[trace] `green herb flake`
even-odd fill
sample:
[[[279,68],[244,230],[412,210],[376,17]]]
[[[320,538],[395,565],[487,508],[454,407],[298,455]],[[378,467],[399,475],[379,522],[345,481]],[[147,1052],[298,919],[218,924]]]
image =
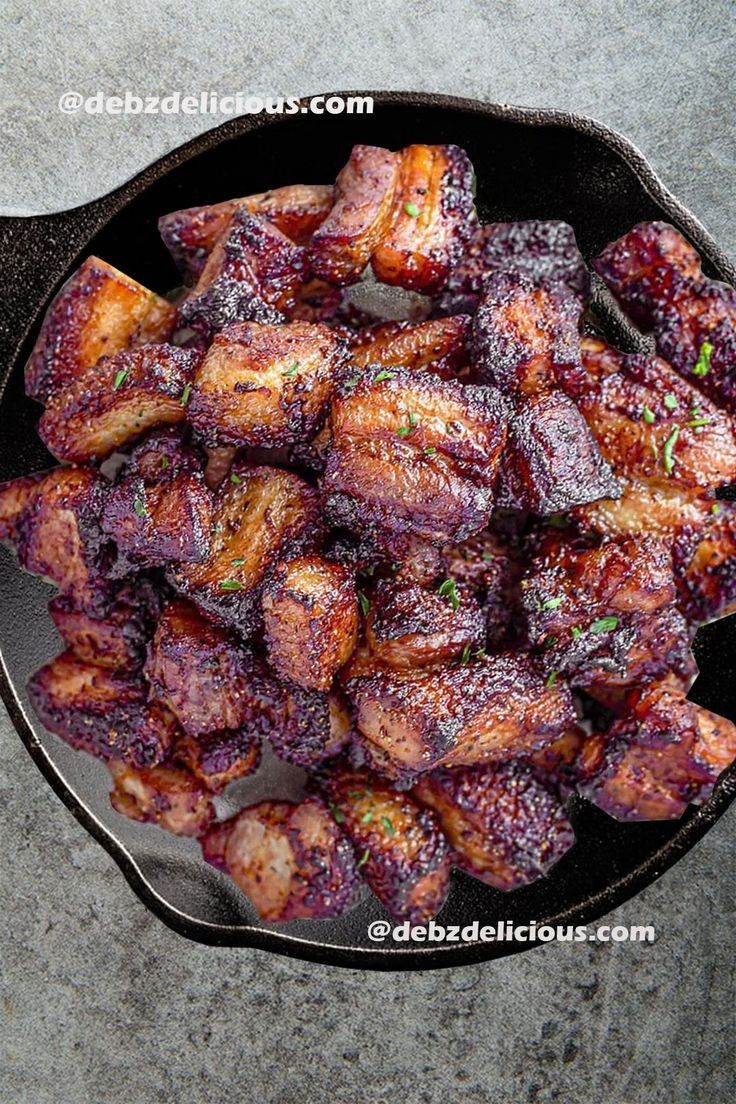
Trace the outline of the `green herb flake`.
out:
[[[695,377],[704,377],[709,373],[711,366],[711,358],[713,350],[713,345],[708,341],[704,341],[701,346],[698,357],[692,370]]]
[[[674,455],[674,448],[680,433],[680,427],[675,427],[667,439],[663,447],[663,464],[666,474],[670,475],[673,471],[676,463],[676,459]]]
[[[551,611],[557,609],[564,602],[564,598],[560,596],[547,599],[541,604],[540,609],[542,611]]]
[[[368,860],[370,856],[370,852],[369,849],[365,849],[357,864],[357,868],[362,867]]]
[[[715,502],[711,505],[710,512],[712,515],[717,516],[720,512],[721,508],[719,502]]]
[[[360,380],[361,376],[360,375],[356,375],[345,381],[343,385],[345,389],[353,390],[357,384]]]
[[[170,463],[168,457],[163,454],[160,459],[160,467],[163,472],[169,469]]]
[[[493,562],[494,558],[492,554],[487,552],[483,552],[481,556],[482,561],[488,563]]]
[[[558,676],[558,672],[556,670],[552,670],[549,674],[546,680],[545,684],[547,689],[552,689],[554,686]]]
[[[579,639],[582,635],[582,629],[578,626],[573,626],[571,629],[571,633],[574,640]]]
[[[663,403],[666,409],[670,411],[674,411],[678,405],[678,401],[676,397],[673,393],[666,393],[663,399]]]
[[[395,827],[390,819],[386,816],[381,816],[381,823],[384,828],[386,832],[390,837],[394,837],[396,833]]]
[[[292,377],[296,375],[299,369],[299,362],[294,362],[288,369],[282,372],[282,376],[288,378]]]
[[[545,648],[549,648],[555,645],[558,641],[558,636],[554,635],[550,635],[545,638],[543,645]]]
[[[373,810],[369,810],[361,817],[360,822],[362,824],[368,824],[372,822],[374,814]]]
[[[389,380],[395,378],[396,374],[395,372],[388,370],[382,370],[375,376],[375,382],[381,382]]]
[[[357,595],[360,607],[363,614],[365,616],[369,613],[371,606],[370,600],[363,591],[358,591]]]
[[[344,815],[336,805],[332,803],[329,803],[329,808],[334,820],[338,824],[344,823],[345,819]]]
[[[463,665],[467,664],[470,660],[472,652],[471,644],[466,644],[463,649],[461,654],[460,661]]]
[[[229,478],[231,483],[235,485],[241,485],[243,481],[241,477],[236,474],[235,472],[231,472]]]
[[[180,398],[180,406],[185,407],[189,400],[192,388],[192,384],[187,383],[184,388],[182,394]]]
[[[592,622],[589,628],[591,632],[598,634],[607,633],[612,631],[618,626],[618,618],[614,616],[605,616]]]
[[[130,369],[128,368],[124,368],[119,370],[116,374],[113,385],[113,390],[115,391],[119,390],[129,375]]]
[[[645,423],[650,425],[655,422],[656,416],[652,410],[647,406],[645,406],[642,413],[642,419]]]
[[[234,566],[242,566],[246,562],[244,558],[236,558],[231,560],[231,564]]]
[[[245,588],[243,583],[238,580],[232,579],[224,579],[219,581],[219,589],[227,591],[238,591]]]
[[[425,455],[430,457],[436,455],[437,451],[436,447],[432,446],[428,446],[423,449]]]
[[[135,513],[140,517],[145,517],[147,513],[146,509],[145,504],[141,498],[137,497],[133,503],[133,508]]]
[[[710,424],[710,419],[706,417],[694,417],[686,423],[688,427],[696,429],[701,428]]]
[[[421,209],[417,205],[409,201],[404,204],[404,210],[409,216],[414,218],[418,217],[421,213]]]
[[[438,595],[448,599],[453,610],[456,611],[460,605],[460,599],[457,590],[457,585],[454,579],[447,579],[442,582],[437,591]]]

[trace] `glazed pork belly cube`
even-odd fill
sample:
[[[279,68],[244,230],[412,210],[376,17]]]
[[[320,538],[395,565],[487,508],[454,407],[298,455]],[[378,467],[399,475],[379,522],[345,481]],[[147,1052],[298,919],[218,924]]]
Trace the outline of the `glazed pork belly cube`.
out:
[[[161,594],[147,579],[138,579],[122,586],[104,615],[94,616],[63,595],[59,595],[49,603],[49,611],[55,626],[67,649],[83,662],[116,670],[137,671],[144,665],[147,645],[153,633],[161,608]]]
[[[707,800],[719,775],[736,759],[736,727],[730,722],[686,700],[683,689],[669,679],[632,692],[628,699],[629,714],[612,725],[597,768],[580,787],[582,792],[607,813],[622,821],[677,819],[682,815],[689,804],[701,804]]]
[[[278,706],[279,690],[264,664],[226,630],[210,621],[188,602],[175,599],[165,607],[151,642],[145,670],[152,698],[163,703],[176,717],[183,731],[193,737],[243,728],[263,734],[269,731]]]
[[[108,357],[81,371],[66,386],[51,397],[38,426],[39,435],[49,449],[59,460],[83,463],[100,459],[156,426],[182,423],[186,415],[186,404],[198,353],[163,344],[143,346]]]
[[[357,599],[354,576],[343,567],[313,554],[277,564],[272,576],[264,589],[263,602],[265,636],[269,662],[279,675],[306,689],[328,690],[336,673],[349,657],[357,642],[358,624]]]
[[[107,483],[95,469],[61,467],[31,478],[33,482],[24,479],[0,486],[0,500],[14,519],[7,524],[21,566],[30,573],[44,577],[81,608],[91,614],[105,609],[111,600],[112,587],[104,569],[106,556],[99,521]]]
[[[202,563],[178,565],[170,570],[169,577],[174,587],[201,607],[204,612],[235,628],[244,636],[251,634],[261,623],[260,601],[264,584],[278,561],[295,557],[315,549],[321,541],[323,531],[322,512],[318,492],[294,473],[266,466],[251,467],[239,460],[234,464],[228,479],[216,493],[209,555]]]
[[[460,540],[485,526],[493,508],[495,482],[506,433],[507,408],[503,399],[493,389],[467,386],[396,368],[388,380],[380,369],[366,369],[352,388],[346,384],[333,401],[330,420],[332,436],[322,488],[331,524],[368,535],[377,532],[413,535],[434,544]]]
[[[209,337],[229,323],[240,321],[275,323],[283,321],[285,311],[294,305],[297,291],[306,276],[306,253],[266,220],[250,213],[246,205],[234,209],[225,229],[213,249],[192,292],[179,306],[179,323]]]
[[[656,221],[639,223],[620,238],[606,246],[599,256],[593,260],[593,266],[636,324],[648,329],[652,327],[655,313],[659,306],[678,294],[682,278],[695,281],[702,279],[700,258],[697,252],[675,228],[668,224]]]
[[[579,323],[581,302],[564,289],[537,287],[523,275],[504,274],[488,278],[473,320],[471,354],[473,377],[479,382],[495,386],[506,395],[525,395],[557,386],[561,380],[575,378],[581,373]]]
[[[163,433],[150,438],[138,445],[105,498],[101,521],[104,532],[116,544],[120,558],[119,570],[164,566],[174,563],[194,564],[203,562],[209,554],[213,519],[213,496],[206,485],[200,457],[196,450],[183,443],[179,435]]]
[[[249,731],[241,730],[216,732],[196,737],[185,735],[177,740],[174,751],[176,761],[185,765],[192,774],[211,793],[221,793],[230,782],[254,773],[260,764],[261,756],[261,738]]]
[[[542,516],[564,512],[576,506],[602,499],[617,499],[621,493],[621,486],[603,457],[594,436],[574,402],[562,392],[556,390],[539,392],[523,399],[511,420],[503,463],[504,492],[512,506]]]
[[[489,278],[502,274],[522,275],[536,287],[548,290],[566,290],[584,303],[589,299],[592,279],[578,248],[573,228],[562,221],[529,221],[480,225],[474,229],[459,260],[452,268],[445,291],[439,300],[441,309],[453,314],[462,311],[474,312]]]
[[[397,366],[413,371],[428,371],[444,379],[454,379],[467,362],[471,319],[466,314],[414,323],[406,322],[388,322],[364,329],[350,349],[351,367],[361,370],[370,365],[380,365],[385,371]]]
[[[76,750],[83,750],[103,759],[118,759],[137,767],[155,766],[166,758],[176,734],[176,725],[173,715],[156,703],[148,703],[146,685],[141,678],[83,662],[67,651],[39,670],[29,681],[28,694],[36,715],[44,726]]]
[[[337,917],[356,904],[360,882],[352,847],[320,798],[310,797],[298,804],[282,801],[265,801],[242,810],[228,821],[214,825],[202,838],[203,857],[211,864],[228,873],[248,897],[262,920],[269,922]]]
[[[300,322],[277,326],[254,323],[239,323],[227,326],[213,341],[197,371],[187,414],[200,440],[211,446],[257,446],[273,448],[299,442],[314,436],[323,421],[334,386],[335,377],[344,357],[343,343],[325,325]]]
[[[511,646],[526,632],[522,611],[519,583],[524,571],[525,560],[515,542],[504,538],[500,534],[486,530],[458,544],[444,547],[443,552],[447,566],[447,575],[459,584],[470,588],[482,606],[485,622],[486,642],[491,649],[500,650]]]
[[[114,785],[110,795],[111,805],[116,811],[132,820],[156,825],[176,835],[197,837],[206,830],[214,818],[215,813],[210,796],[194,776],[187,770],[170,764],[144,768],[137,768],[119,761],[113,761],[108,764]]]
[[[388,228],[392,215],[402,155],[377,147],[357,144],[336,179],[334,205],[327,217],[313,234],[309,250],[311,268],[315,274],[330,283],[340,286],[356,283]]]
[[[365,628],[366,642],[374,659],[381,665],[398,669],[408,669],[446,664],[456,660],[467,660],[485,646],[485,618],[480,605],[470,589],[448,578],[432,589],[399,579],[379,579],[370,596]]]
[[[20,523],[39,483],[45,479],[47,473],[43,472],[28,476],[22,476],[7,482],[0,484],[0,540],[12,547],[16,545],[20,537]]]
[[[283,714],[279,714],[268,733],[269,744],[280,759],[311,772],[324,763],[341,754],[353,740],[355,733],[350,707],[341,692],[335,688],[325,692],[304,689],[294,684],[283,684]]]
[[[570,692],[562,680],[546,681],[536,662],[525,654],[503,653],[444,668],[408,672],[379,671],[348,681],[347,692],[354,705],[356,723],[373,763],[386,775],[403,781],[440,765],[468,765],[489,760],[516,757],[549,743],[575,720]]]
[[[198,206],[176,211],[161,217],[157,225],[162,238],[182,274],[196,281],[217,241],[227,228],[230,218],[237,209],[245,208],[253,214],[269,221],[283,234],[297,244],[306,245],[314,232],[327,216],[333,204],[334,189],[331,185],[287,185],[250,196],[205,206]]]
[[[516,762],[486,764],[476,767],[437,770],[422,776],[413,792],[416,798],[434,811],[453,851],[455,862],[467,873],[502,891],[514,890],[543,876],[558,862],[574,843],[574,834],[563,805],[551,788],[542,783],[528,764]]]
[[[729,501],[712,502],[706,520],[699,526],[681,526],[675,537],[672,549],[673,572],[678,591],[677,606],[690,623],[697,624],[730,614],[736,607],[736,504]]]
[[[352,842],[360,873],[375,895],[395,920],[421,924],[436,916],[445,902],[449,889],[451,866],[450,850],[433,813],[418,806],[408,794],[396,790],[376,775],[338,763],[320,775],[319,784],[327,795],[333,816]]]
[[[26,394],[44,403],[53,395],[67,390],[84,370],[92,367],[104,356],[110,356],[136,345],[166,341],[174,326],[176,312],[173,306],[112,266],[94,256],[87,259],[60,290],[48,310],[26,368]]]
[[[391,218],[373,254],[371,262],[375,276],[381,282],[430,295],[440,290],[446,283],[450,270],[461,254],[474,222],[473,168],[465,152],[455,145],[412,145],[402,150]]]

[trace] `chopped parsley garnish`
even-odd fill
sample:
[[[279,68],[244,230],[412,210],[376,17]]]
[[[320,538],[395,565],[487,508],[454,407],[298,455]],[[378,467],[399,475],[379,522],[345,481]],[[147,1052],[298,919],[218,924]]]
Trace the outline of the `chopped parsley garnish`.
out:
[[[362,376],[356,375],[345,381],[343,386],[347,389],[352,390],[356,386]]]
[[[562,597],[554,597],[545,600],[540,607],[540,611],[551,611],[557,609],[565,599]]]
[[[436,455],[437,451],[436,447],[432,446],[428,446],[423,449],[425,456],[432,456]]]
[[[299,368],[299,362],[294,362],[289,368],[282,373],[282,377],[293,377],[298,372]]]
[[[714,502],[711,506],[710,510],[711,514],[715,516],[719,514],[721,508],[719,502]]]
[[[591,632],[598,634],[607,633],[612,631],[618,626],[618,617],[608,615],[594,621],[593,621],[589,627]]]
[[[186,406],[189,400],[192,388],[192,384],[187,383],[184,388],[180,400],[180,404],[182,407]]]
[[[701,346],[697,360],[692,370],[694,375],[698,377],[703,377],[707,375],[711,367],[711,357],[713,350],[713,345],[705,340]]]
[[[466,644],[463,649],[461,655],[460,662],[463,664],[467,664],[471,657],[472,652],[472,648],[470,644]]]
[[[663,403],[667,410],[672,411],[676,409],[678,405],[678,401],[676,397],[673,393],[667,393],[663,399]]]
[[[241,485],[243,481],[241,477],[236,474],[235,472],[231,472],[229,477],[232,484],[237,485]]]
[[[375,382],[381,382],[395,378],[396,373],[392,371],[388,370],[382,370],[375,376]]]
[[[689,421],[687,422],[687,426],[691,428],[700,428],[710,424],[710,419],[706,417],[694,417]]]
[[[162,454],[160,461],[160,467],[163,472],[169,469],[170,463],[168,457]]]
[[[391,820],[386,816],[381,816],[381,823],[388,835],[391,837],[395,836],[396,832],[395,828]]]
[[[128,377],[130,370],[129,368],[123,368],[117,372],[114,380],[113,389],[115,392],[119,389]]]
[[[573,626],[571,629],[571,633],[574,640],[579,639],[582,635],[582,629],[578,626]]]
[[[362,824],[369,824],[373,819],[374,814],[373,810],[369,810],[361,817],[360,822]]]
[[[234,566],[242,566],[246,562],[244,558],[236,558],[231,560],[231,564]]]
[[[219,582],[219,589],[227,591],[238,591],[244,589],[244,584],[238,580],[230,579],[224,579]]]
[[[457,590],[457,585],[454,579],[447,579],[442,582],[437,591],[438,595],[448,599],[453,610],[456,611],[460,605],[460,599]]]
[[[417,205],[409,201],[404,204],[404,209],[407,214],[411,217],[417,218],[421,213],[421,209]]]
[[[482,552],[481,558],[484,562],[489,563],[493,562],[494,558],[492,554],[487,552]]]
[[[362,867],[368,860],[370,856],[370,852],[369,849],[365,849],[357,864],[357,868]]]
[[[357,595],[361,610],[364,616],[366,616],[370,610],[371,606],[370,600],[363,591],[358,591]]]
[[[656,418],[656,416],[652,410],[647,406],[645,406],[642,413],[642,420],[647,424],[653,424]]]
[[[147,513],[145,505],[143,501],[140,497],[136,497],[133,503],[133,508],[136,514],[140,517],[145,517]]]
[[[667,439],[663,447],[663,464],[666,474],[670,475],[674,469],[676,462],[674,455],[674,448],[680,433],[680,427],[675,427]]]
[[[558,641],[558,637],[555,635],[549,635],[544,639],[543,645],[546,649],[554,646]]]
[[[329,803],[329,808],[336,823],[339,824],[343,823],[345,820],[344,814],[340,810],[334,803]]]
[[[546,688],[549,689],[553,688],[558,676],[558,672],[556,670],[552,670],[549,674],[546,680]]]
[[[411,412],[408,415],[408,425],[403,425],[397,428],[396,433],[400,436],[407,436],[412,432],[418,423],[418,417],[415,413]]]

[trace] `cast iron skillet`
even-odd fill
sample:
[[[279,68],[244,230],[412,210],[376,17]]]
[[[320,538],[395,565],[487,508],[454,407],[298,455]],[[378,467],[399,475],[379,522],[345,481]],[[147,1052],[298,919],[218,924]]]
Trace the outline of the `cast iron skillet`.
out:
[[[177,284],[175,268],[157,234],[156,220],[161,213],[295,182],[330,182],[357,141],[397,148],[413,142],[454,142],[467,149],[477,171],[479,212],[484,220],[563,219],[572,223],[586,259],[639,220],[664,219],[679,227],[704,256],[706,273],[734,283],[736,271],[695,218],[663,187],[638,151],[620,136],[590,119],[548,110],[524,109],[424,94],[376,93],[373,115],[249,117],[233,120],[172,152],[109,195],[76,209],[46,216],[0,220],[7,316],[0,339],[3,391],[0,397],[0,481],[46,467],[50,461],[34,430],[40,409],[23,395],[22,367],[51,296],[87,254],[94,252],[159,292]],[[48,586],[17,571],[5,549],[0,562],[0,691],[20,736],[45,777],[73,814],[115,859],[135,892],[169,927],[199,942],[262,948],[308,960],[353,967],[408,969],[457,965],[518,952],[529,945],[509,942],[435,945],[371,944],[366,931],[369,921],[385,915],[372,897],[339,920],[269,925],[260,923],[242,894],[223,876],[201,862],[197,845],[115,815],[107,804],[108,775],[100,764],[45,733],[30,713],[24,689],[29,674],[59,649],[46,608]],[[735,797],[736,773],[733,768],[704,808],[690,810],[680,822],[620,825],[577,797],[571,811],[579,842],[545,879],[507,896],[459,873],[439,923],[464,925],[473,920],[580,924],[594,921],[653,881],[699,840]],[[700,631],[695,649],[701,673],[690,696],[702,704],[736,720],[736,616]],[[642,348],[642,339],[628,327],[598,284],[594,306],[609,339],[628,349]],[[272,765],[255,783],[247,780],[240,801],[281,794],[293,782]]]

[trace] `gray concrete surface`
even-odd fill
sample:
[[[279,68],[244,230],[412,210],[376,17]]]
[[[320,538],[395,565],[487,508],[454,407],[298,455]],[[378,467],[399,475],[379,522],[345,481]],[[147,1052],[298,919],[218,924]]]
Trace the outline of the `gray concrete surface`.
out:
[[[275,1104],[329,1099],[333,1104],[460,1101],[628,1104],[722,1104],[733,1099],[733,898],[736,815],[732,812],[676,868],[614,915],[618,923],[655,923],[660,936],[653,947],[547,947],[501,963],[425,975],[371,975],[291,962],[259,953],[196,947],[164,929],[132,895],[118,871],[50,793],[4,717],[0,718],[0,814],[2,857],[0,1100],[15,1104],[186,1104],[249,1098]],[[554,105],[592,114],[626,132],[652,160],[665,180],[702,218],[732,256],[736,251],[732,193],[736,176],[733,5],[727,0],[640,0],[457,2],[367,0],[299,7],[281,2],[158,4],[121,0],[113,8],[80,0],[71,6],[4,0],[0,55],[3,155],[0,161],[0,209],[25,213],[57,209],[84,201],[112,187],[167,149],[211,125],[200,117],[108,119],[61,116],[56,105],[61,92],[245,90],[265,94],[307,94],[337,88],[375,87],[437,90],[517,103]]]

